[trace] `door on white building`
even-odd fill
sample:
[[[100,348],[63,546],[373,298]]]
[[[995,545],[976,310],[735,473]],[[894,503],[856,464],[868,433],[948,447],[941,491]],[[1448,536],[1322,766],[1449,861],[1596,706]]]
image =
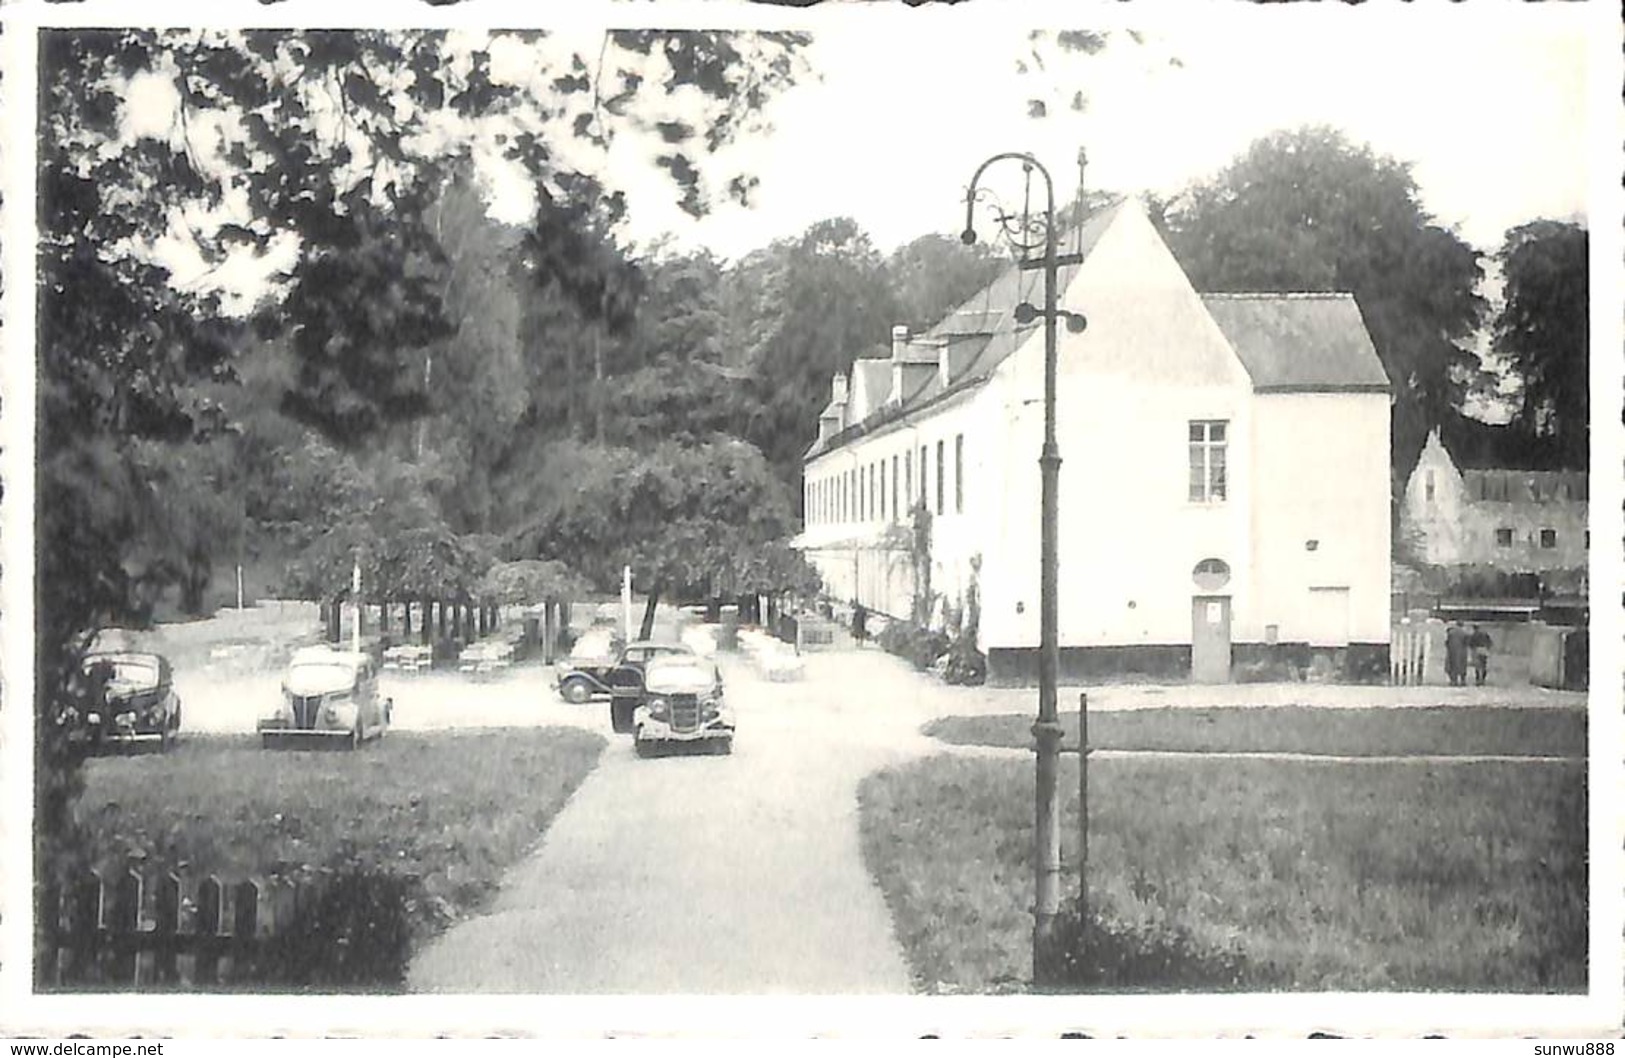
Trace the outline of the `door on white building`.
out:
[[[1308,592],[1308,611],[1305,624],[1309,645],[1316,647],[1343,647],[1349,643],[1350,617],[1349,588],[1345,586],[1329,587],[1311,587]]]
[[[1230,681],[1231,659],[1231,623],[1230,598],[1226,596],[1198,596],[1192,599],[1191,680],[1196,683],[1226,683]]]

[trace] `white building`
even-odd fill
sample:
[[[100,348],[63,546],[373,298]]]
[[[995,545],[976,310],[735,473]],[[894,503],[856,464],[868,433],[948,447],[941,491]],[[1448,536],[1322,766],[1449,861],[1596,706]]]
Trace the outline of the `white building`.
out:
[[[1075,680],[1109,673],[1186,674],[1203,683],[1228,680],[1232,663],[1283,651],[1328,653],[1345,676],[1386,675],[1389,634],[1389,384],[1352,297],[1333,294],[1197,294],[1137,202],[1125,201],[1099,212],[1063,242],[1063,252],[1081,249],[1082,261],[1060,271],[1060,306],[1088,317],[1085,333],[1060,328],[1056,429],[1062,461],[1059,490],[1059,636],[1062,678]],[[993,680],[1019,683],[1035,678],[1039,628],[1039,453],[1042,436],[1043,327],[1014,321],[1018,302],[1042,302],[1042,271],[1012,269],[924,335],[894,332],[891,358],[855,361],[850,379],[837,375],[804,469],[806,527],[797,544],[821,572],[831,597],[900,618],[917,608],[911,506],[920,501],[929,512],[928,569],[932,620],[964,610],[974,585],[980,603],[979,638]]]
[[[1431,433],[1407,482],[1400,514],[1400,532],[1410,543],[1414,559],[1434,566],[1483,565],[1509,572],[1585,571],[1588,561],[1588,478],[1585,472],[1521,470],[1479,466],[1459,466],[1442,442],[1437,428]]]

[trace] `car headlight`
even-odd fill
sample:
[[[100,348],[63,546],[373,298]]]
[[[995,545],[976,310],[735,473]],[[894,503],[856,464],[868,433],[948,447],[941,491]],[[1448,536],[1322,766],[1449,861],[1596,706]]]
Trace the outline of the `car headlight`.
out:
[[[660,719],[665,719],[668,714],[668,702],[662,698],[655,698],[650,701],[648,706],[650,714],[653,718]]]

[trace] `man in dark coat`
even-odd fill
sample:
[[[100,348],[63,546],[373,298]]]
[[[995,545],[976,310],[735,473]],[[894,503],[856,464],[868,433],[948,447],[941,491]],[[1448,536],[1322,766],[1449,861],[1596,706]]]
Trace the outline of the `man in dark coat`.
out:
[[[1467,637],[1466,644],[1471,656],[1476,686],[1483,686],[1486,678],[1489,653],[1492,646],[1492,641],[1488,634],[1475,624],[1471,634]]]
[[[1468,648],[1467,643],[1468,638],[1465,628],[1457,621],[1451,621],[1446,630],[1446,672],[1452,686],[1464,686],[1466,677]]]

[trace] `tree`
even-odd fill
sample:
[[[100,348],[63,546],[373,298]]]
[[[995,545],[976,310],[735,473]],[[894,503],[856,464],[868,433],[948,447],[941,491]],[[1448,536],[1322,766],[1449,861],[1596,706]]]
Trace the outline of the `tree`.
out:
[[[907,325],[917,334],[940,322],[946,315],[990,284],[1010,264],[983,241],[967,247],[958,239],[935,234],[919,237],[895,251],[888,260],[887,268],[899,306],[899,322]]]
[[[747,258],[735,269],[730,282],[756,291],[755,304],[745,301],[743,330],[749,341],[744,363],[751,376],[749,390],[756,407],[741,435],[759,447],[792,498],[793,509],[799,513],[801,459],[816,433],[817,415],[827,398],[831,374],[850,371],[852,360],[871,347],[884,346],[900,312],[882,258],[865,233],[849,217],[817,222],[798,238],[781,240]]]
[[[1587,230],[1579,224],[1540,220],[1509,230],[1498,256],[1505,279],[1505,302],[1494,324],[1494,346],[1521,383],[1521,403],[1510,424],[1529,439],[1555,439],[1558,457],[1565,468],[1583,470],[1589,467],[1589,243]]]
[[[1476,289],[1482,274],[1478,253],[1451,230],[1439,226],[1421,204],[1408,165],[1350,142],[1341,132],[1325,127],[1307,127],[1265,136],[1216,177],[1193,187],[1164,212],[1168,242],[1196,288],[1205,291],[1341,291],[1353,293],[1395,390],[1392,463],[1403,480],[1431,429],[1461,405],[1463,394],[1480,367],[1467,342],[1486,308]]]
[[[614,32],[579,50],[557,36],[503,33],[482,41],[440,31],[163,31],[48,30],[40,34],[39,412],[36,805],[42,879],[61,869],[68,851],[77,766],[53,718],[86,643],[106,623],[138,619],[154,584],[169,578],[150,543],[181,506],[153,503],[154,466],[137,458],[137,442],[205,443],[232,424],[199,383],[231,383],[242,351],[260,348],[227,313],[218,277],[291,249],[298,264],[260,290],[262,342],[280,337],[288,360],[281,406],[341,446],[360,452],[431,406],[416,365],[422,341],[451,333],[441,282],[450,259],[424,219],[447,174],[475,155],[496,155],[522,170],[544,207],[595,167],[608,173],[608,145],[622,135],[648,140],[686,208],[702,212],[716,196],[715,152],[741,132],[760,128],[765,101],[795,80],[803,37],[794,33]],[[202,273],[183,290],[162,261],[193,254]],[[335,556],[349,545],[326,526],[305,526],[307,548],[324,538]],[[750,179],[722,174],[724,195],[746,197]],[[128,104],[138,84],[149,106]],[[440,531],[426,521],[413,527],[421,535]],[[244,502],[273,504],[248,489]]]
[[[713,597],[770,587],[783,590],[805,587],[806,571],[796,569],[782,545],[795,527],[787,492],[756,448],[736,438],[719,438],[694,446],[667,442],[645,451],[562,443],[549,462],[570,469],[560,477],[571,485],[545,498],[510,539],[509,551],[561,560],[581,572],[603,592],[617,589],[623,566],[631,566],[636,582],[647,586],[650,601],[645,620],[645,635],[658,598],[666,592]]]

